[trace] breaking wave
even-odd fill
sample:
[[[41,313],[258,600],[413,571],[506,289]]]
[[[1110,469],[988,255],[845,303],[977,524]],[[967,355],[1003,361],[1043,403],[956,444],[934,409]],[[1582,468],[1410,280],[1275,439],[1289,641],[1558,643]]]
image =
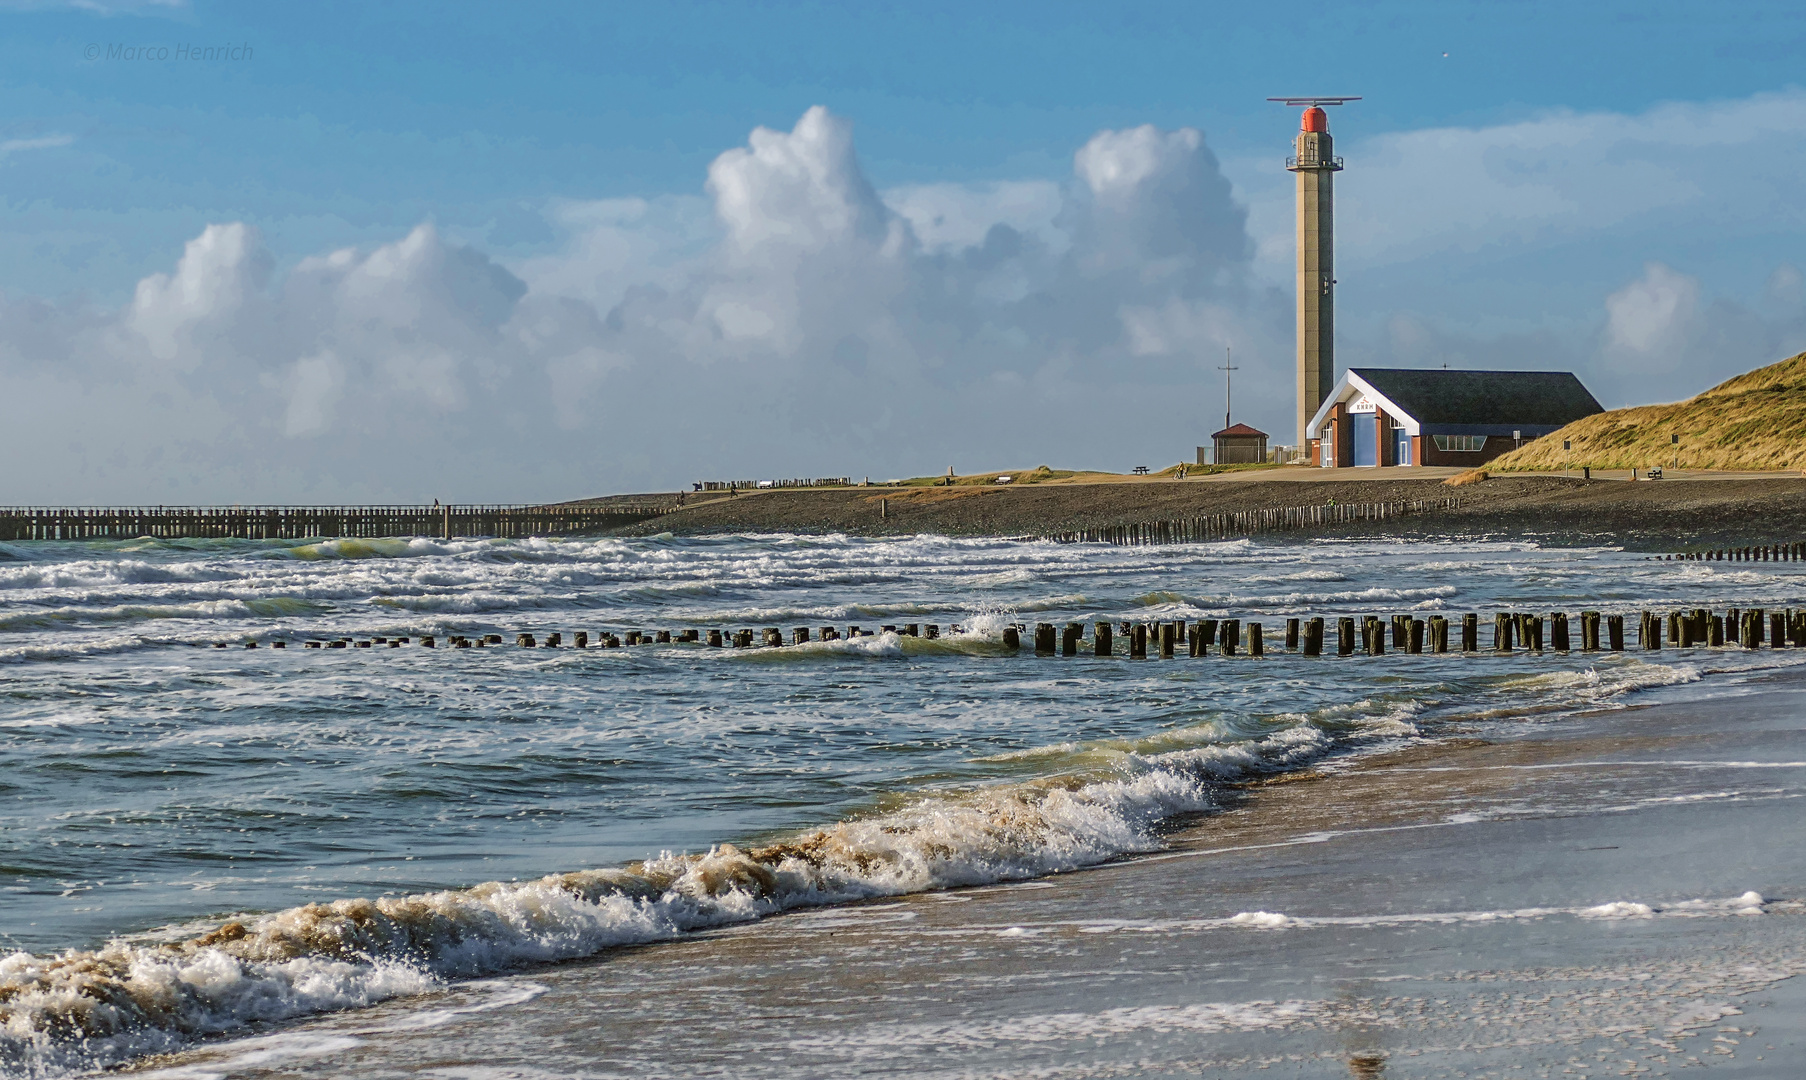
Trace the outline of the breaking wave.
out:
[[[609,947],[670,939],[694,930],[757,919],[790,909],[1056,874],[1163,847],[1163,823],[1212,808],[1218,785],[1308,768],[1335,753],[1377,749],[1419,735],[1422,695],[1397,700],[1363,699],[1262,721],[1208,721],[1131,740],[1059,745],[1002,756],[1037,766],[1032,779],[959,791],[920,792],[887,809],[761,845],[718,844],[703,854],[670,854],[639,863],[431,893],[318,903],[226,922],[204,933],[176,941],[115,940],[98,949],[41,956],[21,952],[0,960],[0,1066],[28,1077],[103,1067],[259,1022],[350,1008],[440,988],[449,980],[592,955]],[[1601,696],[1681,678],[1672,668],[1631,662],[1603,682],[1535,677],[1549,707],[1596,704]],[[741,654],[749,659],[815,651],[896,653],[904,640],[924,646],[984,648],[1007,614],[975,616],[969,634],[935,643],[888,635]],[[1242,921],[1261,927],[1295,924],[1258,913]]]
[[[718,845],[702,855],[666,855],[642,863],[434,893],[319,903],[225,923],[199,936],[160,944],[115,940],[101,948],[41,957],[21,952],[0,960],[0,1063],[26,1076],[102,1067],[253,1023],[360,1006],[441,986],[445,980],[593,954],[611,946],[667,939],[691,930],[750,920],[798,907],[1040,876],[1160,847],[1159,823],[1211,805],[1210,781],[1296,767],[1328,752],[1335,739],[1309,725],[1294,725],[1260,739],[1152,754],[1118,753],[1110,770],[917,798],[903,807],[759,846]]]

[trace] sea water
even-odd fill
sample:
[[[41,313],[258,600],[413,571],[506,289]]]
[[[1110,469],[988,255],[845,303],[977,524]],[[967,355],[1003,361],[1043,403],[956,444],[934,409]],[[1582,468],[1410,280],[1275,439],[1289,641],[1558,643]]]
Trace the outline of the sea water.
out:
[[[117,1062],[263,1022],[376,1003],[447,984],[808,906],[1054,874],[1161,847],[1165,831],[1213,811],[1236,783],[1463,734],[1503,738],[1583,709],[1623,705],[1704,677],[1728,683],[1796,659],[1792,651],[1666,650],[1658,653],[1302,658],[1280,648],[1286,617],[1490,612],[1786,607],[1801,596],[1795,564],[1669,563],[1622,551],[1452,540],[1257,542],[1131,548],[931,537],[658,537],[627,540],[30,543],[0,546],[0,968],[0,1070],[47,1075]],[[1002,647],[1010,623],[1224,618],[1266,622],[1268,656],[1135,661],[1123,656],[1038,657]],[[573,634],[665,630],[864,626],[939,624],[939,639],[884,634],[770,650],[671,644],[573,650]],[[303,649],[305,640],[411,638],[404,648]],[[447,649],[451,635],[500,634],[502,647]],[[567,648],[516,648],[516,634],[555,632]]]

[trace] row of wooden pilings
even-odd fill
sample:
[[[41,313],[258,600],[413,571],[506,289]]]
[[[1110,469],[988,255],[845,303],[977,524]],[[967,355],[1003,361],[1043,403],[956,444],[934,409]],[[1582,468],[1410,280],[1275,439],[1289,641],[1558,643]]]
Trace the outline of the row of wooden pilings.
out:
[[[712,647],[755,648],[754,630],[688,629],[677,630],[600,632],[593,637],[588,631],[573,632],[570,647],[585,649],[594,644],[602,649],[658,644],[698,644]],[[397,648],[416,643],[414,638],[374,636],[369,638],[345,637],[301,640],[303,648]],[[847,628],[846,638],[874,637],[879,632],[934,639],[941,637],[939,624],[882,625],[880,632],[854,625]],[[444,640],[447,648],[484,648],[504,645],[503,634],[451,635]],[[516,633],[515,646],[529,648],[565,648],[563,632],[551,632],[541,636],[531,633]],[[757,644],[764,647],[779,647],[787,643],[780,628],[764,628]],[[789,644],[807,644],[816,632],[807,626],[793,629]],[[819,627],[819,641],[841,640],[842,634],[836,626]],[[435,648],[440,644],[435,634],[417,638],[420,647]],[[289,639],[276,639],[269,643],[272,648],[288,648]],[[246,648],[259,648],[260,641],[250,638],[243,643]],[[227,643],[217,642],[214,648],[229,648]],[[953,625],[954,632],[961,632],[957,624]],[[1011,628],[1005,636],[1018,632]]]
[[[1665,636],[1672,647],[1741,645],[1744,649],[1806,647],[1806,610],[1729,609],[1723,616],[1703,608],[1665,613],[1644,611],[1638,613],[1636,649],[1660,650]],[[1588,610],[1572,621],[1567,613],[1496,612],[1484,651],[1509,654],[1518,650],[1568,652],[1574,651],[1573,629],[1579,629],[1579,651],[1625,651],[1627,616]],[[1267,650],[1263,624],[1256,621],[1202,619],[1188,625],[1184,620],[1120,624],[1131,658],[1146,658],[1152,649],[1161,658],[1173,658],[1181,648],[1189,658],[1204,657],[1214,647],[1221,656],[1264,656]],[[1388,622],[1377,615],[1336,617],[1336,656],[1362,655],[1384,655],[1390,649],[1409,654],[1454,652],[1449,618],[1393,615]],[[1035,654],[1075,656],[1085,650],[1084,623],[1068,622],[1062,630],[1051,623],[1036,623],[1034,637]],[[1309,657],[1324,655],[1327,619],[1293,617],[1284,620],[1284,649]],[[1478,613],[1465,613],[1459,620],[1459,652],[1483,652]],[[1097,656],[1115,655],[1114,628],[1110,621],[1095,622],[1088,651]],[[1015,630],[1005,630],[1005,647],[1021,647]]]
[[[1806,542],[1792,542],[1703,551],[1683,552],[1668,558],[1685,561],[1799,561],[1806,558]]]
[[[1453,508],[1460,500],[1453,497],[1372,503],[1332,504],[1273,508],[1117,525],[1048,534],[1042,538],[1068,543],[1093,542],[1123,545],[1190,543],[1259,532],[1289,530],[1365,521],[1377,521]]]
[[[1376,615],[1335,617],[1335,655],[1381,655],[1390,650],[1410,654],[1575,651],[1574,630],[1578,629],[1578,650],[1625,652],[1628,615],[1587,610],[1570,619],[1569,613],[1498,612],[1493,616],[1490,641],[1482,645],[1480,615],[1466,612],[1457,624],[1444,616],[1393,615],[1387,621]],[[1267,643],[1262,622],[1233,618],[1144,622],[1095,621],[1089,640],[1083,622],[1037,623],[1033,630],[1033,652],[1043,656],[1118,656],[1118,629],[1130,658],[1174,658],[1182,648],[1188,657],[1266,655]],[[1635,649],[1651,651],[1669,647],[1741,646],[1745,649],[1806,647],[1806,609],[1730,609],[1721,614],[1702,608],[1666,612],[1637,612]],[[779,628],[727,630],[630,631],[572,634],[571,647],[582,648],[684,643],[733,648],[776,647],[842,639],[838,627],[795,627],[788,636]],[[1326,617],[1284,619],[1284,650],[1310,657],[1325,655]],[[413,643],[409,637],[306,639],[304,648],[398,648]],[[931,639],[940,638],[939,624],[883,625],[878,632]],[[480,648],[503,645],[502,634],[447,637],[448,648]],[[564,648],[562,631],[541,636],[518,633],[514,645],[527,648]],[[1024,624],[1004,627],[1001,637],[1005,650],[1021,650]],[[875,632],[849,625],[846,638],[871,637]],[[421,647],[438,647],[436,636],[419,637]],[[276,640],[272,647],[287,648],[287,640]]]
[[[206,538],[269,539],[382,538],[426,536],[514,538],[594,532],[623,527],[671,512],[671,507],[612,504],[607,506],[555,505],[442,505],[352,506],[175,507],[171,506],[58,508],[40,507],[0,507],[0,541],[65,540],[202,539]]]

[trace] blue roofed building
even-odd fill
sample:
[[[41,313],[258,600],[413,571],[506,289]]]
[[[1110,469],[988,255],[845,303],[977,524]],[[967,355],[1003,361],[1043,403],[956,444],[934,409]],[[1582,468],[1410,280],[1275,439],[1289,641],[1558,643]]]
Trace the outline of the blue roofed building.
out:
[[[1572,372],[1565,372],[1348,368],[1306,427],[1310,464],[1328,468],[1415,465],[1476,466],[1569,423],[1605,410]]]

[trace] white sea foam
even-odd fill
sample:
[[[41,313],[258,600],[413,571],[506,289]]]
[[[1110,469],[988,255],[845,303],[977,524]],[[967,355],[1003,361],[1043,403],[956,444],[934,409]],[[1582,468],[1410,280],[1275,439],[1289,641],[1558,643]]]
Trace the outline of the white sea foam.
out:
[[[1752,890],[1736,897],[1696,899],[1669,903],[1657,902],[1615,901],[1594,905],[1317,916],[1262,911],[1242,912],[1226,917],[1146,920],[1099,919],[1041,924],[1036,928],[1044,932],[1066,927],[1089,933],[1114,933],[1118,932],[1187,934],[1228,929],[1248,929],[1300,931],[1327,928],[1370,928],[1544,920],[1552,918],[1575,918],[1588,920],[1746,917],[1764,915],[1768,902]],[[970,933],[994,933],[995,927],[977,926],[967,928]]]
[[[1583,918],[1619,919],[1632,918],[1652,918],[1655,910],[1648,905],[1634,902],[1615,901],[1583,909],[1576,913]]]
[[[1296,925],[1296,921],[1283,914],[1264,911],[1240,912],[1228,920],[1230,924],[1258,929],[1278,929]]]
[[[700,856],[669,855],[619,869],[577,872],[521,883],[491,883],[464,890],[309,905],[225,925],[198,937],[172,943],[118,940],[96,951],[44,956],[19,953],[0,961],[0,1061],[27,1072],[101,1066],[253,1022],[356,1007],[441,986],[446,980],[586,955],[610,946],[664,939],[695,929],[756,918],[796,907],[1036,877],[1159,847],[1158,822],[1211,805],[1207,779],[1289,768],[1324,752],[1332,740],[1309,725],[1295,725],[1258,740],[1150,754],[1122,753],[1106,775],[1041,780],[924,798],[880,816],[853,820],[745,852],[725,843]],[[876,638],[828,645],[864,647]]]

